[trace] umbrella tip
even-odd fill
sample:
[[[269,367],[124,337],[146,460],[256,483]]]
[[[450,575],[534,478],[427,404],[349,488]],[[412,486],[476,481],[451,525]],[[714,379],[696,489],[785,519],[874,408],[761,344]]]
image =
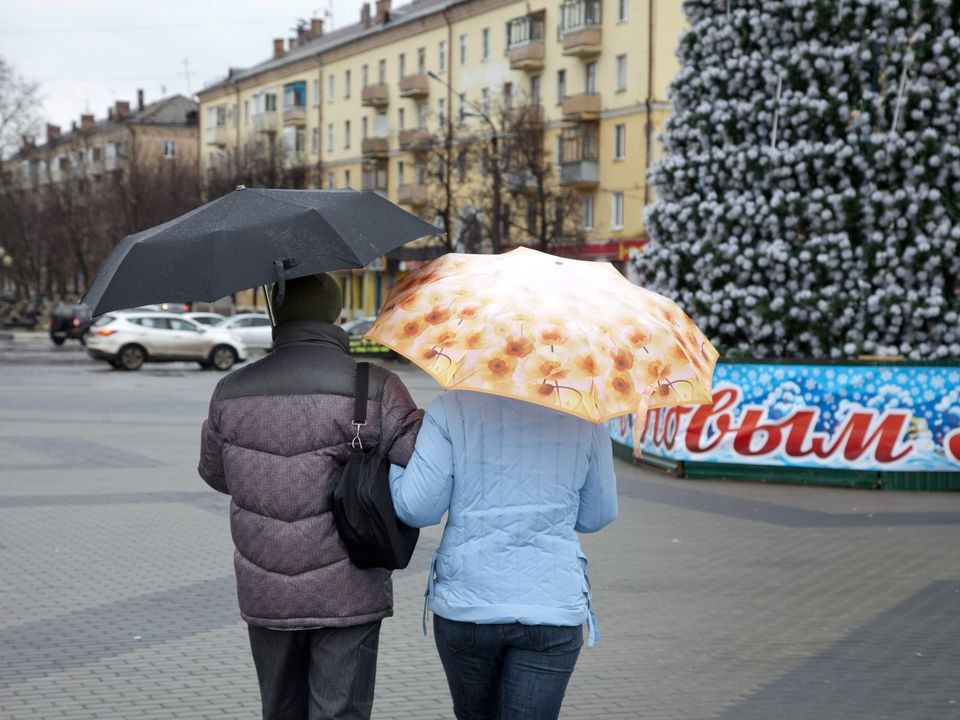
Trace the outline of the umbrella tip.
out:
[[[245,185],[244,185],[240,184],[242,185],[237,185],[235,188],[235,190],[241,190],[246,189]]]

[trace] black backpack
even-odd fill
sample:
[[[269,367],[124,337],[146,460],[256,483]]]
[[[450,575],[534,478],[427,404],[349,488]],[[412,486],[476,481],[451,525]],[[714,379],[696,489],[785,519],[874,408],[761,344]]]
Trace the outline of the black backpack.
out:
[[[407,526],[396,517],[391,495],[389,481],[390,460],[376,448],[364,448],[360,436],[360,429],[365,425],[369,378],[369,362],[357,363],[356,399],[353,424],[356,430],[349,459],[341,469],[331,495],[332,512],[337,529],[352,561],[359,568],[385,568],[391,570],[405,568],[409,562],[419,537],[419,529]],[[390,446],[381,438],[384,447]]]

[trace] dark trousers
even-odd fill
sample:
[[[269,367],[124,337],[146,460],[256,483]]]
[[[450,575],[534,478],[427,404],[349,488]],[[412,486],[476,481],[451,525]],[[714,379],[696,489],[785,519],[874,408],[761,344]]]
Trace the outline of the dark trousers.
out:
[[[542,625],[504,624],[486,625],[453,621],[434,615],[434,635],[440,658],[446,674],[458,720],[557,720],[568,682],[573,671],[583,642],[582,626],[568,627]]]
[[[248,626],[252,652],[258,676],[264,720],[369,720],[373,704],[378,646],[381,622],[377,622],[353,627],[287,631]]]

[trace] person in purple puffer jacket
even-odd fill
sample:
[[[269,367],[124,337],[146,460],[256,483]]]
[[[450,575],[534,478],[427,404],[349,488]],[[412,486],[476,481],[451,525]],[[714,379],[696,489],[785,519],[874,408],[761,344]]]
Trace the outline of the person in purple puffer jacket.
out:
[[[225,377],[215,388],[203,429],[199,474],[213,489],[231,496],[231,522],[240,613],[248,625],[253,658],[257,669],[265,720],[321,718],[367,720],[372,708],[381,619],[393,615],[391,571],[383,569],[359,569],[352,563],[334,525],[330,503],[332,486],[351,449],[356,362],[348,355],[348,335],[336,324],[343,306],[338,284],[326,274],[287,281],[284,304],[275,307],[274,348],[268,356]],[[367,421],[360,434],[365,447],[379,447],[393,464],[406,465],[413,451],[422,416],[399,377],[383,368],[371,366]]]

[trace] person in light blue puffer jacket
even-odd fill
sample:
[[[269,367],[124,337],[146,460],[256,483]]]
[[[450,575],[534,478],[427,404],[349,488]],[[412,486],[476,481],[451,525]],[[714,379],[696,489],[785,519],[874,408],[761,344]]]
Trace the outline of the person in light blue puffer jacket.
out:
[[[455,391],[442,394],[429,406],[409,465],[391,468],[391,489],[397,515],[410,526],[423,527],[439,523],[446,512],[447,522],[428,577],[427,604],[434,614],[434,635],[459,720],[486,718],[538,720],[555,720],[583,641],[582,623],[587,622],[591,646],[598,637],[586,567],[577,532],[596,532],[617,518],[617,497],[611,442],[604,427],[534,404],[473,392]]]

